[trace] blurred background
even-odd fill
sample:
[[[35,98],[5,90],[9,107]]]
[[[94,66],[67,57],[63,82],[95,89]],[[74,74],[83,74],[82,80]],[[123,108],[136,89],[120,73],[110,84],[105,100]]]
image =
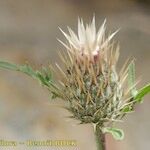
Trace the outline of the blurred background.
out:
[[[55,38],[65,39],[59,30],[58,26],[67,32],[67,25],[76,31],[77,29],[77,20],[78,16],[83,18],[85,22],[89,22],[95,12],[97,28],[101,25],[105,18],[107,18],[107,26],[108,32],[121,28],[121,30],[115,38],[121,44],[121,54],[119,68],[127,58],[132,56],[136,58],[136,69],[138,79],[142,79],[138,87],[140,87],[150,81],[150,1],[148,0],[92,0],[8,0],[0,0],[0,60],[8,60],[17,63],[22,64],[27,61],[38,69],[42,65],[47,65],[51,63],[59,62],[58,51],[64,49]],[[51,148],[53,147],[45,148],[43,147],[39,149],[45,149],[82,150],[92,150],[96,149],[92,127],[89,125],[77,125],[77,122],[67,118],[69,113],[60,107],[64,103],[57,100],[51,102],[49,93],[41,87],[35,81],[20,73],[0,70],[0,139],[22,141],[29,139],[43,140],[54,139],[77,140],[77,147],[71,148],[67,147],[59,148]],[[136,112],[129,115],[124,120],[124,124],[120,123],[116,125],[125,131],[125,140],[117,142],[111,136],[107,135],[107,150],[150,150],[150,96],[146,96],[143,104],[135,107]],[[28,149],[21,145],[15,149],[23,150]],[[4,147],[0,147],[0,150],[6,149]],[[7,150],[12,148],[5,147]]]

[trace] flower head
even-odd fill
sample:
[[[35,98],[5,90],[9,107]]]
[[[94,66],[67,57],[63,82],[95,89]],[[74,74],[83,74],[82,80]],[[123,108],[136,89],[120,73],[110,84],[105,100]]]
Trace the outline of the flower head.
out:
[[[129,93],[130,89],[126,86],[128,73],[127,68],[127,63],[119,74],[116,70],[116,66],[119,56],[119,46],[115,46],[114,42],[111,41],[117,31],[112,34],[106,38],[105,31],[106,29],[105,24],[105,20],[100,28],[96,34],[95,19],[94,17],[92,23],[85,27],[81,18],[78,21],[78,37],[68,26],[69,36],[61,30],[67,39],[69,43],[68,45],[62,42],[61,42],[67,49],[67,53],[61,56],[63,62],[65,66],[65,69],[62,69],[58,64],[57,66],[61,72],[64,78],[60,81],[61,85],[58,89],[58,95],[61,93],[60,97],[69,103],[67,108],[73,115],[73,117],[79,120],[83,123],[99,123],[102,127],[106,123],[108,123],[119,120],[125,114],[124,110],[127,107],[132,107],[133,102],[132,101]]]

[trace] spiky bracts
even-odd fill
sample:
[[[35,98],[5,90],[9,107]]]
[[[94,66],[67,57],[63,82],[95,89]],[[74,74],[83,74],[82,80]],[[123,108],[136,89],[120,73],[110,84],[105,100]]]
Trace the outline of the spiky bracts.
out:
[[[117,59],[118,55],[118,51],[112,52],[113,48],[110,53],[106,55],[106,49],[101,51],[101,53],[97,56],[96,61],[93,56],[93,60],[85,56],[81,56],[80,58],[73,54],[69,53],[68,59],[64,60],[66,64],[65,80],[61,82],[63,94],[65,98],[69,103],[68,109],[72,112],[74,117],[79,120],[83,123],[98,123],[103,124],[104,122],[117,121],[119,117],[123,115],[121,111],[125,105],[125,99],[126,99],[121,78],[118,75],[116,71],[115,66]],[[104,58],[107,57],[107,59]]]
[[[63,99],[67,101],[68,105],[67,109],[73,114],[73,117],[81,121],[81,123],[91,123],[100,124],[102,127],[106,123],[117,121],[125,114],[124,110],[127,106],[132,104],[131,99],[128,95],[128,91],[125,84],[127,75],[126,66],[119,75],[116,70],[116,64],[118,60],[119,54],[119,46],[115,46],[114,42],[111,42],[111,40],[115,33],[114,33],[107,38],[105,36],[105,21],[101,28],[96,36],[95,22],[94,18],[92,24],[84,28],[83,22],[79,20],[78,25],[78,31],[79,39],[69,27],[70,36],[62,31],[69,42],[69,45],[63,44],[67,49],[66,55],[61,54],[61,58],[65,66],[64,69],[57,65],[63,76],[64,77],[62,81],[60,81],[61,85],[60,90],[63,96]]]

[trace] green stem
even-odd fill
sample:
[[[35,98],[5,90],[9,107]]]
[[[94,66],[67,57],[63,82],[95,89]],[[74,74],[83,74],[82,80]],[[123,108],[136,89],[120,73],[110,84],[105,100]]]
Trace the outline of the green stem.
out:
[[[94,125],[94,128],[95,138],[97,146],[97,150],[106,150],[105,139],[105,134],[104,134],[99,126],[100,125]]]

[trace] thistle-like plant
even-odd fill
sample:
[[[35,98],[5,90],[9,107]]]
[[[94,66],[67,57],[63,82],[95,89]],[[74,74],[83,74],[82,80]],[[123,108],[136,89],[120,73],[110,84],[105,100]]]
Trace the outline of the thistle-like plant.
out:
[[[111,133],[113,137],[119,140],[123,139],[124,134],[122,130],[114,127],[114,123],[122,120],[125,115],[133,111],[135,104],[142,102],[143,98],[146,94],[150,92],[150,83],[139,90],[136,89],[137,80],[136,82],[135,77],[135,65],[134,60],[130,60],[126,61],[121,70],[117,72],[116,67],[119,56],[119,45],[114,42],[113,39],[114,35],[118,32],[118,30],[106,37],[106,20],[102,25],[96,33],[95,20],[94,16],[92,22],[85,27],[82,19],[78,19],[78,36],[68,27],[69,34],[67,34],[61,29],[61,31],[67,39],[67,43],[59,40],[64,46],[66,50],[63,52],[59,53],[63,66],[56,64],[56,67],[44,68],[40,71],[34,70],[28,65],[18,65],[2,61],[0,61],[0,68],[9,69],[22,72],[30,76],[35,79],[39,80],[41,84],[45,86],[51,93],[53,98],[60,98],[66,102],[65,108],[70,111],[72,115],[71,117],[79,120],[81,124],[89,123],[93,125],[97,144],[97,150],[105,150],[105,133]],[[55,81],[52,77],[53,71],[61,73],[61,77]]]

